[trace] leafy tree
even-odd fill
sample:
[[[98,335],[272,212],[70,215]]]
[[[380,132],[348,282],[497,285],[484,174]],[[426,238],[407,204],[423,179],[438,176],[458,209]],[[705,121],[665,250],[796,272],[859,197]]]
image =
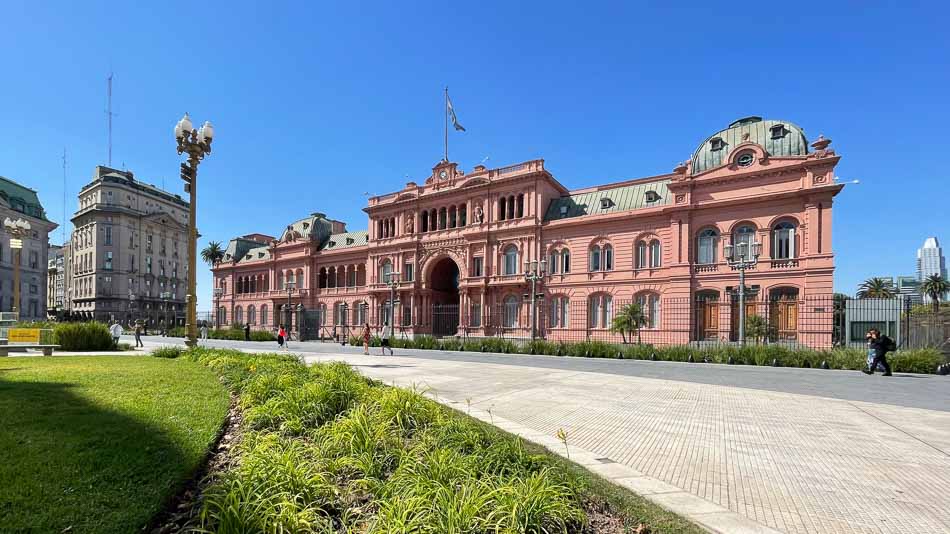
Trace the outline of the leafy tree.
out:
[[[938,274],[934,274],[927,277],[921,285],[920,288],[922,292],[930,297],[932,302],[934,316],[939,313],[940,301],[943,296],[950,291],[950,282]]]
[[[613,319],[609,330],[614,333],[619,333],[622,335],[623,343],[627,344],[627,333],[632,338],[635,332],[637,336],[637,343],[641,343],[640,334],[640,328],[648,322],[639,303],[632,303],[623,307],[619,313]]]
[[[878,298],[883,299],[888,298],[892,298],[896,295],[892,281],[883,278],[875,277],[866,280],[859,286],[859,290],[857,294],[857,298],[862,299],[869,299]]]
[[[201,252],[201,256],[202,260],[209,264],[212,268],[222,261],[224,257],[224,249],[221,248],[221,243],[216,241],[211,241]]]

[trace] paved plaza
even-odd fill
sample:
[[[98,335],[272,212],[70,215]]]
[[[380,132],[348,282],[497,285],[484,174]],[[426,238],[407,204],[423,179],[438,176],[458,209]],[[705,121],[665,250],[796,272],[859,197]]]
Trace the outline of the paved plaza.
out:
[[[315,343],[295,343],[292,348],[309,362],[344,360],[368,376],[397,385],[422,387],[441,401],[564,454],[564,446],[554,436],[561,427],[567,432],[572,459],[664,506],[718,532],[855,533],[950,533],[950,381],[946,377],[898,374],[889,379],[855,372],[584,359],[534,356],[398,351],[396,356],[363,356],[357,348]],[[209,345],[272,351],[275,345],[211,341]],[[152,339],[147,346],[177,341]]]

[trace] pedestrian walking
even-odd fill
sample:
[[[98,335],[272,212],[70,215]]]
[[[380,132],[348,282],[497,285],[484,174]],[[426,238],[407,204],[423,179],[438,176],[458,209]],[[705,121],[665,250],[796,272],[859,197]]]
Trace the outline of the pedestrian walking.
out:
[[[204,341],[208,339],[208,328],[206,324],[203,324],[200,330],[201,337]]]
[[[371,335],[370,326],[367,321],[364,326],[362,333],[362,337],[364,349],[364,355],[369,355],[369,346]]]
[[[110,332],[112,336],[114,344],[117,347],[119,343],[120,337],[123,331],[122,327],[118,321],[114,321],[110,327]]]
[[[250,325],[249,323],[245,323],[244,329],[244,333],[245,341],[249,341],[251,340],[250,335]]]
[[[136,348],[140,347],[144,347],[141,338],[143,327],[141,323],[136,323],[135,325],[134,334],[135,338]]]
[[[284,348],[286,336],[286,332],[282,323],[279,327],[277,337],[277,341],[280,348]]]
[[[392,328],[387,322],[383,328],[381,339],[381,345],[382,355],[385,355],[387,348],[389,351],[390,355],[393,355],[393,351],[391,346]]]
[[[891,369],[886,357],[887,352],[896,350],[896,343],[890,337],[882,335],[877,328],[869,330],[866,336],[869,343],[869,350],[874,351],[874,357],[867,369],[862,370],[867,374],[872,375],[879,364],[883,365],[884,371],[883,376],[892,376]]]

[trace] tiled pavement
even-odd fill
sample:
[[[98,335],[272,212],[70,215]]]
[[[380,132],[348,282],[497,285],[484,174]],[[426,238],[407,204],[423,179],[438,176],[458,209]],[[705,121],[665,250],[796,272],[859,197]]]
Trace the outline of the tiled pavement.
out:
[[[367,357],[327,346],[311,350],[298,344],[308,362],[336,359],[347,361],[368,376],[401,386],[418,385],[447,404],[564,454],[563,445],[554,437],[559,427],[567,430],[571,459],[717,532],[858,533],[950,533],[950,412],[911,407],[933,403],[913,398],[913,391],[896,391],[892,405],[855,400],[853,393],[834,398],[777,391],[702,382],[554,368],[524,359],[515,365],[433,356]],[[945,395],[950,382],[926,382],[927,390]],[[779,383],[799,370],[770,369]],[[854,374],[827,371],[838,376],[846,383]],[[663,373],[674,378],[678,371],[674,363]],[[680,364],[684,374],[698,367]],[[247,345],[244,350],[259,350],[259,346]],[[833,392],[834,384],[820,386]]]

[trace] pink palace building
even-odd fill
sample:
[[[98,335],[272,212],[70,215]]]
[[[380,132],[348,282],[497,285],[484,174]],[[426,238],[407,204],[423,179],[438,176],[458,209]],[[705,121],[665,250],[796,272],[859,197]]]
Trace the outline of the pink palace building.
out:
[[[739,274],[725,258],[727,244],[760,243],[758,263],[746,270],[746,315],[760,315],[759,328],[749,336],[826,348],[832,344],[833,302],[832,204],[842,185],[835,183],[833,170],[839,159],[822,135],[809,145],[803,130],[792,122],[743,117],[699,143],[690,160],[675,166],[672,173],[568,191],[545,167],[544,159],[493,169],[480,165],[465,173],[455,162],[440,161],[422,185],[411,181],[398,191],[368,199],[368,230],[348,231],[345,224],[318,212],[289,224],[275,237],[255,233],[230,240],[224,261],[213,268],[218,322],[271,329],[283,323],[305,339],[354,334],[366,322],[375,328],[392,323],[398,336],[502,336],[530,339],[533,323],[536,336],[550,340],[629,340],[608,330],[613,315],[630,303],[639,303],[644,321],[638,340],[656,344],[729,342],[737,340]],[[546,274],[536,282],[535,313],[531,313],[529,262],[543,262]]]

